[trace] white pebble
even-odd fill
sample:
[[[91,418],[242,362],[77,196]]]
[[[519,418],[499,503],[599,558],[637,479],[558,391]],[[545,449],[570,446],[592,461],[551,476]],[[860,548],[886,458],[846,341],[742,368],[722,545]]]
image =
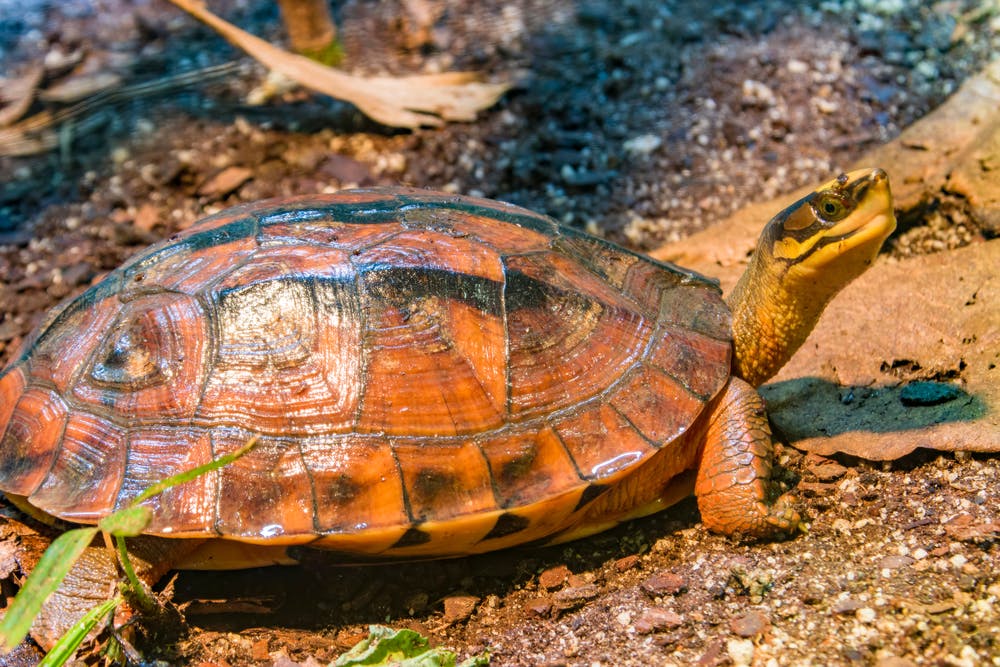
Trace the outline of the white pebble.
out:
[[[734,665],[738,666],[748,666],[752,664],[754,652],[754,644],[752,640],[748,639],[731,639],[727,641],[727,652]]]
[[[624,142],[623,147],[626,152],[637,155],[647,155],[658,148],[662,143],[662,139],[658,136],[650,134],[644,134],[630,139]]]

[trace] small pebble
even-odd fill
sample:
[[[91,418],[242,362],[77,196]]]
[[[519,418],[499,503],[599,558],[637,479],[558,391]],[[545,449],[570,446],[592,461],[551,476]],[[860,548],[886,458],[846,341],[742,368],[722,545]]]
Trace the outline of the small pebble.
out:
[[[768,617],[763,613],[757,610],[751,610],[742,616],[731,620],[730,623],[730,628],[733,633],[743,637],[751,638],[757,636],[766,631],[770,623]]]
[[[560,565],[548,569],[542,572],[539,576],[539,585],[543,588],[550,590],[561,587],[572,573],[566,565]]]
[[[679,575],[668,572],[662,572],[653,575],[642,582],[641,586],[644,591],[652,597],[671,595],[676,595],[685,592],[688,588],[686,580]]]
[[[869,623],[873,622],[876,618],[876,611],[868,607],[863,607],[856,610],[856,618],[860,621],[864,623]]]
[[[624,572],[639,566],[640,557],[636,555],[629,555],[615,561],[614,568],[617,572]]]
[[[444,599],[444,620],[449,623],[452,623],[465,620],[469,618],[475,610],[479,602],[479,598],[474,596],[450,596]]]
[[[864,606],[862,602],[849,598],[844,598],[846,599],[839,600],[831,606],[831,611],[838,614],[855,612]]]
[[[623,147],[626,152],[635,155],[647,155],[659,148],[662,143],[662,139],[658,136],[650,134],[645,134],[630,139],[624,142]]]
[[[890,555],[881,559],[879,566],[882,569],[887,569],[891,570],[905,567],[913,563],[915,559],[912,557],[904,555]]]
[[[752,640],[748,639],[732,639],[727,641],[726,646],[727,652],[734,665],[739,666],[747,666],[752,664],[754,653],[754,644]]]
[[[561,610],[567,610],[576,608],[582,605],[587,601],[596,598],[599,594],[599,590],[597,586],[592,584],[588,584],[578,587],[569,587],[555,593],[552,597],[553,603],[555,607]]]
[[[639,634],[645,634],[677,627],[683,623],[683,619],[675,612],[659,607],[650,607],[643,611],[641,615],[637,618],[633,626]]]
[[[931,406],[949,402],[958,398],[962,392],[958,387],[950,384],[935,382],[920,381],[907,384],[900,391],[899,397],[903,405],[908,407]]]
[[[526,609],[533,614],[541,617],[548,616],[552,609],[552,602],[547,598],[537,598],[537,599],[530,601],[526,605]]]

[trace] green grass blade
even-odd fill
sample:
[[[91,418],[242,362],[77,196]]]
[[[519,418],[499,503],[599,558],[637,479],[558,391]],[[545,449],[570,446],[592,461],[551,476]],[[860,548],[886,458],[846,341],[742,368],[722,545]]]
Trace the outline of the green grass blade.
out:
[[[80,645],[98,623],[116,608],[122,601],[120,595],[99,604],[86,613],[75,625],[60,638],[39,664],[39,667],[61,667],[71,658]]]
[[[50,594],[56,591],[70,569],[98,532],[96,526],[69,531],[58,537],[45,552],[8,609],[0,625],[0,642],[4,651],[10,651],[20,643],[28,633],[32,623]]]
[[[216,470],[229,464],[246,454],[257,445],[258,439],[254,435],[243,447],[236,451],[222,456],[210,462],[164,479],[143,491],[131,504],[136,505],[172,487],[192,480],[208,472]]]
[[[105,517],[98,522],[98,529],[116,536],[129,537],[140,535],[150,522],[152,518],[152,510],[148,507],[131,505]]]

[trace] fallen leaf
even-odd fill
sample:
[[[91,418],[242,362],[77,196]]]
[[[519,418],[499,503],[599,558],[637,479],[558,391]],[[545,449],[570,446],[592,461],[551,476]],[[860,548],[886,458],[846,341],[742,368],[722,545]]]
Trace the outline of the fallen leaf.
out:
[[[38,93],[39,98],[46,102],[67,103],[73,103],[91,96],[111,89],[121,85],[121,77],[113,72],[103,71],[70,76],[46,88]]]
[[[225,196],[239,187],[253,176],[253,171],[248,168],[236,166],[230,166],[217,173],[199,187],[198,194],[203,196],[216,197]]]
[[[227,22],[209,11],[198,0],[170,0],[176,5],[219,32],[223,37],[246,52],[267,67],[295,80],[304,86],[353,104],[369,117],[388,126],[401,127],[440,126],[445,121],[470,121],[475,119],[477,112],[494,104],[510,88],[507,83],[493,84],[476,82],[477,74],[470,72],[457,72],[396,78],[382,77],[355,77],[325,66],[308,58],[287,52]]]
[[[39,84],[44,73],[44,65],[35,65],[28,68],[26,72],[19,77],[0,81],[0,102],[6,103],[0,109],[0,127],[5,127],[21,118],[28,110],[33,102]]]

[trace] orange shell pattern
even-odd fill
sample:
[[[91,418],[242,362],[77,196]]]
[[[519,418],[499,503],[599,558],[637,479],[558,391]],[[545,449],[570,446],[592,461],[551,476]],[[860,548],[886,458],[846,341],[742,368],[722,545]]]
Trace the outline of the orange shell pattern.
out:
[[[729,313],[713,283],[689,272],[645,258],[520,208],[496,202],[404,189],[373,189],[255,204],[220,213],[144,252],[50,316],[18,359],[0,377],[0,487],[56,517],[93,523],[161,479],[237,449],[256,434],[260,445],[235,463],[148,500],[155,514],[148,533],[186,537],[211,536],[265,543],[313,543],[354,553],[432,553],[483,551],[553,534],[604,488],[627,477],[684,435],[725,383],[730,369]]]

